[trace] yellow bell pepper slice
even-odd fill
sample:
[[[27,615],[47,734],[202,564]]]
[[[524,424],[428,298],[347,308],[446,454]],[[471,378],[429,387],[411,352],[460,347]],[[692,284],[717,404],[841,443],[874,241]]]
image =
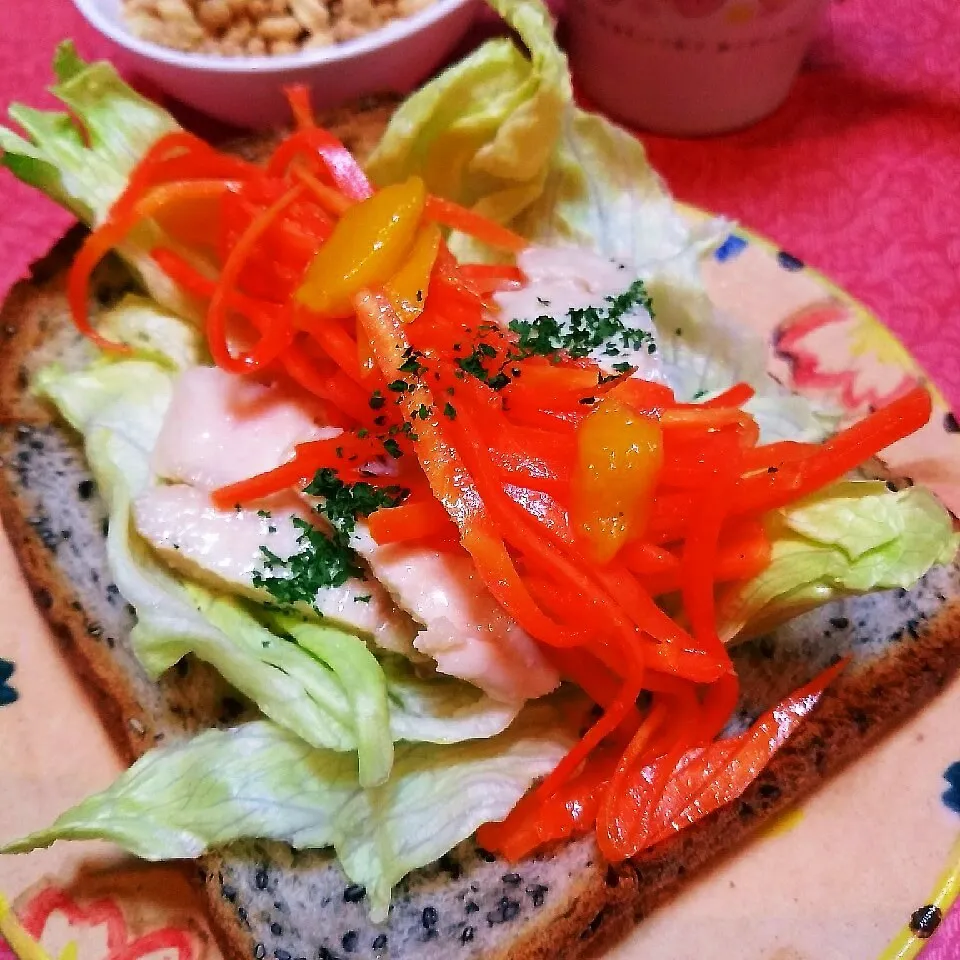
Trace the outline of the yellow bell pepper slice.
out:
[[[572,479],[571,518],[575,530],[586,546],[592,558],[600,563],[609,563],[626,542],[641,535],[646,525],[653,492],[663,463],[662,431],[658,421],[639,414],[609,397],[599,402],[579,427],[577,441],[577,460]]]
[[[384,188],[369,198],[346,210],[328,239],[315,256],[296,295],[299,302],[310,310],[328,317],[345,317],[353,314],[353,298],[363,289],[380,287],[397,272],[408,256],[419,227],[426,199],[424,182],[415,176],[406,181]]]
[[[397,272],[385,285],[385,291],[403,322],[410,322],[418,318],[424,309],[430,277],[439,252],[442,235],[438,224],[430,222],[423,225],[419,230],[406,260]]]

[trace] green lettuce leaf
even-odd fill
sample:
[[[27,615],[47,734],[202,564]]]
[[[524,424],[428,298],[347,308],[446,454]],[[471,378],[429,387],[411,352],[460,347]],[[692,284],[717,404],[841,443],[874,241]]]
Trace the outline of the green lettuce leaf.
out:
[[[68,421],[83,435],[88,461],[109,510],[107,554],[113,578],[123,598],[135,608],[138,619],[130,635],[133,649],[149,674],[155,678],[190,652],[212,664],[225,678],[269,716],[315,746],[345,751],[356,748],[347,699],[334,675],[294,645],[273,637],[279,652],[263,646],[263,637],[246,628],[251,618],[230,620],[231,600],[216,598],[196,585],[186,584],[166,567],[136,533],[131,516],[131,501],[151,483],[149,459],[173,392],[173,373],[157,364],[138,360],[103,363],[73,374],[49,367],[39,373],[34,387],[51,399]]]
[[[494,736],[507,727],[521,706],[493,701],[470,683],[418,675],[407,660],[385,656],[382,664],[359,635],[302,617],[272,614],[261,605],[216,593],[179,575],[163,562],[138,535],[131,519],[131,503],[152,481],[150,459],[172,392],[175,374],[168,368],[142,359],[100,363],[73,374],[51,367],[40,372],[34,386],[56,404],[68,421],[84,436],[87,456],[110,511],[107,550],[114,582],[138,615],[130,638],[136,655],[151,676],[157,677],[189,653],[208,663],[265,714],[313,746],[358,753],[360,782],[366,787],[383,781],[390,771],[395,739],[449,743]]]
[[[839,598],[892,588],[910,588],[933,566],[952,562],[957,553],[960,541],[949,512],[927,490],[915,486],[893,493],[880,481],[843,481],[790,507],[776,512],[769,521],[773,544],[772,561],[765,571],[750,581],[723,594],[718,605],[719,632],[725,640],[759,635],[810,609]]]
[[[403,102],[366,166],[374,180],[381,184],[394,183],[418,173],[431,192],[464,202],[500,222],[509,222],[540,195],[565,110],[572,97],[566,59],[555,43],[549,12],[538,0],[490,0],[491,6],[521,35],[530,52],[529,59],[508,39],[491,40]]]
[[[408,872],[435,860],[474,833],[483,822],[503,819],[534,780],[549,773],[575,740],[576,728],[557,707],[541,703],[526,708],[509,730],[495,738],[451,746],[399,745],[390,779],[369,791],[360,788],[352,758],[342,753],[313,748],[284,728],[263,720],[229,730],[210,730],[187,742],[148,752],[104,792],[88,798],[58,818],[52,826],[6,846],[2,852],[23,852],[47,846],[60,839],[106,839],[147,860],[193,858],[210,848],[243,838],[278,839],[300,849],[334,847],[348,877],[367,888],[373,920],[385,920],[392,887]]]
[[[117,304],[99,315],[98,329],[107,339],[128,345],[137,357],[170,369],[180,371],[209,361],[203,336],[196,327],[185,323],[150,299],[133,294],[126,294]]]
[[[99,225],[127,185],[129,176],[144,154],[161,136],[181,129],[168,113],[127,86],[108,62],[84,63],[69,40],[58,47],[53,66],[58,81],[50,90],[71,112],[39,111],[17,103],[9,106],[9,114],[27,136],[0,126],[0,164],[8,168],[18,179],[42,191],[91,227]],[[148,253],[158,245],[170,246],[192,261],[196,258],[171,240],[153,221],[138,224],[118,251],[140,278],[152,297],[176,314],[193,319],[199,315],[197,304],[158,268]]]

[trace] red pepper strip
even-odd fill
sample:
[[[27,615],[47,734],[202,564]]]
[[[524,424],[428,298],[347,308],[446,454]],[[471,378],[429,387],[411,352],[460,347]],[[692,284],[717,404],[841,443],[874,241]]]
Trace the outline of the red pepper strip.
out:
[[[573,440],[547,431],[515,426],[501,421],[497,426],[496,437],[487,434],[484,438],[489,445],[489,455],[492,462],[503,475],[505,481],[525,488],[556,495],[565,496],[569,489],[571,465],[574,454]]]
[[[217,152],[203,140],[189,133],[178,131],[163,136],[150,147],[133,171],[123,192],[111,209],[110,214],[118,217],[132,207],[146,191],[160,183],[194,179],[226,179],[237,181],[262,176],[262,171],[256,166],[233,156]]]
[[[539,523],[546,527],[555,538],[572,546],[576,540],[569,523],[567,510],[551,495],[542,491],[506,483],[503,489],[507,497]]]
[[[587,731],[578,742],[564,757],[553,771],[534,789],[531,797],[543,802],[555,794],[599,744],[609,736],[629,715],[636,707],[636,701],[643,688],[643,671],[625,681],[614,701],[606,708],[603,714]]]
[[[539,362],[537,357],[522,361],[519,366],[521,373],[519,377],[512,380],[503,393],[503,397],[522,392],[532,392],[550,395],[551,401],[555,392],[566,392],[572,394],[577,398],[587,395],[593,395],[598,386],[599,375],[603,372],[597,368],[559,363]]]
[[[173,251],[166,248],[156,248],[151,251],[151,257],[170,279],[189,293],[200,298],[207,298],[211,297],[216,287],[216,281],[204,275],[185,259]]]
[[[510,406],[505,412],[509,420],[515,424],[554,432],[562,436],[572,436],[580,422],[584,419],[589,411],[589,407],[583,407],[579,410],[553,410],[524,406]],[[550,401],[546,398],[543,398],[540,405]]]
[[[672,390],[667,386],[654,382],[630,377],[621,380],[610,392],[610,396],[629,406],[637,412],[655,415],[661,411],[675,407],[677,404]]]
[[[915,432],[928,422],[932,411],[931,397],[924,387],[918,385],[902,396],[831,438],[817,448],[809,457],[786,465],[776,473],[756,474],[745,478],[741,483],[732,512],[736,514],[761,513],[786,505],[837,480],[890,445]]]
[[[748,384],[741,382],[709,400],[704,401],[700,406],[709,408],[726,407],[740,407],[755,396],[755,390]]]
[[[719,465],[708,498],[703,498],[690,522],[681,558],[683,573],[681,588],[684,608],[699,646],[716,656],[728,669],[732,669],[728,655],[716,632],[715,592],[717,557],[720,534],[735,495],[738,481],[739,461],[735,450],[731,450],[729,458],[723,466]]]
[[[537,362],[538,358],[523,361],[517,367],[520,372],[501,393],[505,409],[512,413],[518,410],[535,412],[541,410],[546,402],[555,410],[573,411],[582,417],[589,412],[589,405],[595,399],[615,391],[623,379],[615,377],[603,380],[603,370],[591,362],[580,361],[555,364]]]
[[[259,167],[235,157],[214,151],[207,146],[205,151],[189,152],[159,160],[152,164],[142,163],[128,183],[124,196],[134,199],[151,187],[164,183],[194,180],[222,179],[237,182],[247,182],[263,176]]]
[[[302,349],[294,348],[286,352],[281,358],[281,362],[287,374],[304,389],[318,397],[333,404],[355,422],[364,423],[369,419],[370,409],[365,394],[340,371],[335,368],[332,372],[325,371]]]
[[[236,505],[259,501],[280,492],[306,485],[316,473],[296,459],[269,471],[218,489],[211,494],[211,500],[217,508],[223,510],[230,509]]]
[[[506,266],[475,264],[465,264],[460,266],[460,274],[477,293],[485,296],[498,291],[519,287],[523,282],[523,276],[518,268]]]
[[[758,523],[751,528],[744,530],[730,538],[722,539],[718,549],[714,578],[717,584],[750,579],[763,571],[769,564],[771,553],[771,544],[762,526]],[[655,572],[642,578],[643,586],[655,597],[680,591],[684,576],[679,563],[677,568],[660,572]]]
[[[732,715],[739,699],[740,687],[739,677],[732,672],[721,677],[707,688],[702,702],[700,722],[701,726],[700,735],[701,742],[710,742],[720,734]]]
[[[284,87],[284,94],[288,102],[297,125],[300,130],[314,129],[316,126],[308,87],[303,84],[291,84]]]
[[[338,218],[355,202],[332,187],[322,183],[315,177],[307,171],[300,167],[294,167],[293,176],[305,185],[324,210]]]
[[[121,355],[131,353],[130,347],[111,341],[101,336],[93,327],[89,316],[88,301],[89,285],[92,272],[102,258],[121,242],[133,223],[108,219],[104,224],[86,237],[70,268],[67,284],[67,297],[74,322],[80,332],[101,349]]]
[[[487,264],[467,263],[458,265],[459,274],[465,280],[473,284],[479,281],[501,281],[508,282],[512,281],[523,282],[524,277],[519,268],[511,266],[498,264]]]
[[[260,500],[282,491],[304,486],[313,478],[317,468],[307,463],[304,458],[296,456],[293,460],[256,476],[219,488],[211,493],[211,500],[218,509],[228,509],[237,504],[243,504]],[[320,441],[327,444],[331,441]]]
[[[318,470],[324,467],[332,467],[341,471],[343,461],[350,456],[366,464],[378,454],[376,442],[373,438],[362,438],[346,432],[324,440],[309,441],[296,446],[293,460],[269,471],[215,490],[210,496],[214,504],[222,509],[227,509],[238,503],[249,503],[291,488],[302,487],[311,481]]]
[[[455,303],[475,309],[485,309],[485,302],[469,282],[465,281],[460,272],[460,265],[445,243],[441,241],[432,277],[437,287],[436,293],[440,305],[447,309]]]
[[[690,429],[707,430],[737,427],[749,431],[756,424],[752,417],[736,408],[722,407],[708,408],[703,405],[690,405],[677,407],[663,411],[660,417],[661,426],[665,429]]]
[[[429,219],[471,236],[491,246],[502,248],[517,254],[528,246],[528,241],[516,233],[484,216],[446,199],[431,196],[426,200],[425,216]]]
[[[634,573],[639,575],[680,572],[680,560],[667,549],[645,542],[634,541],[625,545],[621,550],[618,557]]]
[[[677,765],[652,818],[649,829],[632,838],[631,849],[638,852],[648,848],[693,824],[739,797],[757,777],[790,736],[794,733],[820,700],[824,691],[847,664],[841,660],[762,716],[745,734],[689,751]],[[654,771],[648,767],[636,772],[624,798],[624,804],[641,797]]]
[[[204,180],[228,178],[235,181],[260,173],[257,168],[238,159],[219,154],[197,137],[181,131],[165,135],[151,146],[132,173],[126,187],[107,215],[101,229],[128,216],[147,190],[164,181],[195,179],[201,176]]]
[[[432,497],[428,500],[412,503],[408,502],[396,507],[378,510],[370,515],[367,522],[371,536],[377,544],[382,545],[428,539],[448,539],[452,536],[457,539],[457,529],[441,505]]]
[[[601,800],[618,761],[618,752],[601,749],[587,760],[584,769],[563,786],[551,797],[544,801],[529,794],[520,800],[503,822],[483,824],[477,832],[477,842],[484,849],[499,853],[511,862],[517,862],[539,847],[549,842],[584,835],[594,827]]]
[[[621,757],[603,797],[597,816],[597,837],[601,852],[610,862],[616,862],[628,856],[621,851],[630,843],[631,837],[637,833],[637,821],[642,823],[648,816],[652,805],[649,797],[643,802],[625,808],[621,803],[626,781],[635,767],[642,766],[640,761],[647,751],[654,736],[660,729],[668,715],[668,706],[661,695],[655,695],[653,705]],[[686,700],[695,704],[693,691],[689,689]]]
[[[659,486],[664,491],[672,490],[681,491],[701,491],[709,486],[712,476],[712,468],[701,463],[680,466],[675,462],[664,465],[661,471],[659,479]]]
[[[364,384],[369,384],[382,379],[369,339],[360,321],[355,320],[356,330],[357,356]]]
[[[75,324],[82,333],[103,349],[121,354],[130,353],[129,348],[101,337],[92,327],[88,307],[89,280],[95,267],[110,250],[121,245],[128,233],[140,220],[149,218],[173,199],[219,196],[233,184],[217,181],[196,181],[160,186],[124,209],[119,215],[110,214],[102,225],[87,236],[70,269],[67,284],[67,296]]]
[[[235,357],[230,351],[227,339],[227,324],[230,294],[235,288],[239,276],[253,247],[267,229],[302,193],[303,187],[294,187],[255,218],[231,252],[222,269],[216,288],[209,304],[206,321],[206,335],[211,354],[216,364],[231,373],[246,373],[261,369],[273,361],[291,345],[295,331],[288,315],[280,322],[273,322],[252,350]]]
[[[670,430],[665,432],[664,443],[664,463],[659,476],[660,487],[681,490],[702,490],[709,486],[718,461],[722,461],[731,449],[732,435],[736,440],[734,446],[738,446],[746,452],[752,451],[753,431],[750,427],[744,428],[750,432],[745,433],[739,426],[734,428],[735,434],[728,430]]]
[[[309,321],[305,323],[297,322],[296,325],[301,329],[310,329],[312,338],[349,378],[361,386],[366,386],[359,367],[357,343],[337,320],[325,319],[319,323]]]
[[[624,608],[633,624],[655,642],[643,646],[645,658],[650,668],[682,679],[699,683],[711,683],[729,669],[729,663],[725,655],[719,656],[714,648],[706,648],[699,640],[694,638],[655,604],[650,594],[626,571],[611,564],[599,576],[609,593],[622,598]]]
[[[337,138],[323,128],[303,129],[287,138],[280,144],[267,163],[267,175],[274,177],[284,175],[297,157],[319,161],[320,174],[349,199],[357,201],[370,197],[373,191],[368,179],[352,154]]]
[[[525,571],[524,582],[537,603],[551,618],[566,625],[578,635],[578,651],[589,645],[590,651],[618,677],[622,678],[624,667],[630,665],[622,656],[610,652],[606,646],[609,641],[609,628],[598,627],[594,612],[582,603],[577,595],[542,574]],[[563,650],[572,648],[564,645]]]
[[[151,257],[168,276],[188,293],[202,299],[210,299],[216,288],[216,281],[207,277],[176,253],[165,248],[156,248],[151,253]],[[256,317],[268,314],[272,316],[285,309],[274,303],[253,298],[235,290],[229,294],[230,303],[238,308],[245,316]]]
[[[654,545],[662,545],[683,539],[689,525],[689,519],[696,507],[698,501],[691,491],[659,491],[655,496],[644,538]]]
[[[815,453],[817,449],[816,444],[793,441],[780,441],[764,445],[744,452],[742,464],[743,475],[775,467],[778,469],[784,465],[805,459]]]
[[[602,802],[611,793],[609,785],[620,763],[620,751],[601,746],[586,762],[583,769],[546,800],[541,800],[533,793],[526,795],[502,823],[489,823],[482,826],[477,835],[478,842],[483,848],[498,852],[514,863],[545,843],[585,834],[596,825]],[[558,651],[553,649],[547,652],[549,657],[577,655],[580,651]],[[690,728],[680,717],[680,725],[684,734]],[[634,737],[634,747],[639,745]]]
[[[505,546],[491,521],[475,483],[465,467],[458,451],[448,440],[437,419],[418,420],[416,448],[418,457],[434,494],[461,531],[461,543],[474,560],[481,579],[504,609],[533,636],[544,642],[558,644],[576,644],[580,639],[552,621],[538,606],[523,583]],[[368,336],[383,375],[394,375],[404,361],[408,346],[404,326],[384,294],[363,291],[355,300],[356,312]],[[437,409],[429,390],[422,388],[401,394],[400,399],[408,417],[424,402]]]
[[[563,678],[576,683],[598,706],[607,707],[615,700],[621,685],[620,678],[588,650],[583,649],[542,646],[541,650],[546,658],[560,673]]]

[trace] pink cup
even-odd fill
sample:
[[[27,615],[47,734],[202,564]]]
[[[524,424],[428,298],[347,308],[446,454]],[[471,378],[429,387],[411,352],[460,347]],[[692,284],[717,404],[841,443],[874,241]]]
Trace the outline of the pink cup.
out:
[[[752,124],[777,108],[787,96],[827,0],[568,0],[569,54],[577,84],[600,108],[622,122],[660,133],[683,136],[716,134]]]

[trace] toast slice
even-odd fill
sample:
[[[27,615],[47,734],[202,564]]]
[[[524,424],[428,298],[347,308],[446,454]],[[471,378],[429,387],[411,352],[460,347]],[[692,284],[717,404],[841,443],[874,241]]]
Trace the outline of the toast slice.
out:
[[[738,717],[744,724],[841,655],[853,661],[811,717],[740,800],[626,865],[607,867],[589,837],[511,866],[467,842],[437,863],[410,876],[396,891],[388,923],[374,926],[367,917],[363,889],[350,885],[334,859],[323,852],[294,852],[279,843],[240,843],[200,859],[198,875],[215,929],[228,956],[258,960],[328,960],[345,957],[438,960],[442,958],[576,958],[593,956],[673,893],[686,876],[749,837],[763,823],[782,812],[936,695],[960,665],[960,568],[935,568],[914,590],[889,592],[832,605],[796,620],[775,634],[740,646],[734,654],[745,692]],[[29,393],[30,378],[40,366],[55,360],[70,368],[88,360],[91,350],[72,327],[64,292],[65,270],[83,235],[75,229],[11,293],[0,318],[0,515],[37,601],[72,659],[100,693],[104,719],[131,761],[158,743],[174,741],[209,726],[234,724],[252,711],[210,668],[189,658],[155,684],[138,665],[128,642],[134,615],[111,581],[105,553],[104,511],[75,435]],[[328,122],[361,157],[375,140],[390,110],[383,103],[328,118]],[[121,266],[106,261],[95,280],[97,301],[108,306],[132,284]],[[240,145],[246,156],[259,156],[263,141]]]

